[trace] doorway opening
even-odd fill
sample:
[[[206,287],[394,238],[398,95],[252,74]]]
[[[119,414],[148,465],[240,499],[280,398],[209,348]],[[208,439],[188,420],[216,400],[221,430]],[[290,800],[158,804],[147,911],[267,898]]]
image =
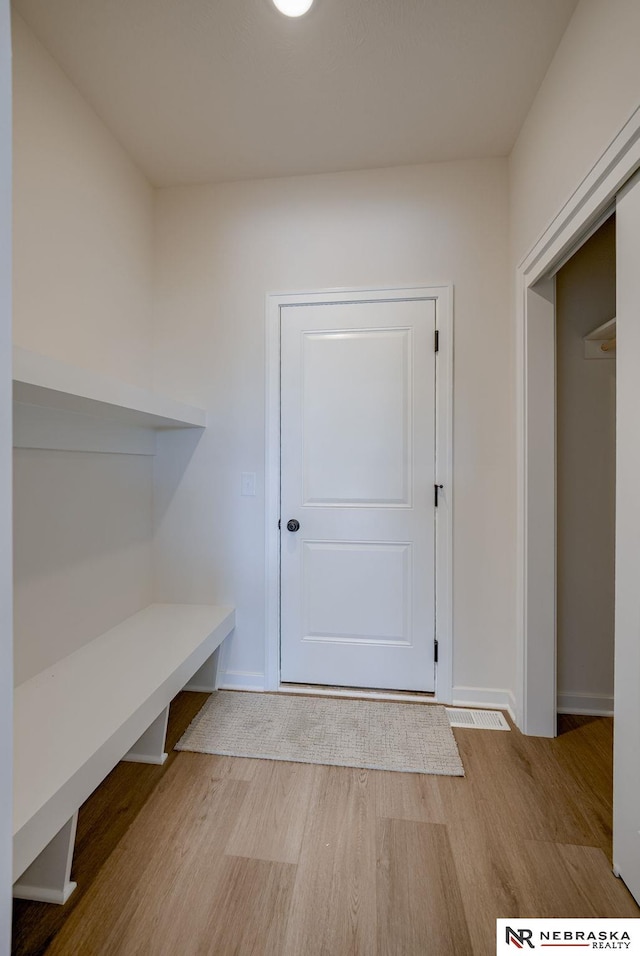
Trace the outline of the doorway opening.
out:
[[[556,337],[556,544],[557,714],[602,716],[613,714],[614,662],[615,549],[616,359],[616,245],[614,212],[558,271],[555,277]]]
[[[566,261],[616,211],[618,238],[618,298],[620,294],[620,194],[640,167],[640,108],[618,133],[516,269],[517,487],[517,622],[516,724],[527,735],[554,737],[557,731],[556,658],[556,549],[555,498],[555,275]],[[619,399],[621,364],[617,363]],[[617,492],[619,501],[621,476],[617,475]]]

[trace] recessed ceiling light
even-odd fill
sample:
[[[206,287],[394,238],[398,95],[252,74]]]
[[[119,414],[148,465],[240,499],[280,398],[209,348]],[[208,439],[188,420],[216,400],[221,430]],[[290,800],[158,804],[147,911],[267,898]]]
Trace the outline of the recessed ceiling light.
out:
[[[273,0],[273,3],[280,12],[289,17],[299,17],[305,14],[312,7],[313,0]]]

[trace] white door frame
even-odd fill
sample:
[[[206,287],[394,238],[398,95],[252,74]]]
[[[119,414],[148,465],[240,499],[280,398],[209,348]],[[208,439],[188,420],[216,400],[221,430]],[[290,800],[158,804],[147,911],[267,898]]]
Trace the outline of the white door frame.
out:
[[[516,279],[517,471],[518,490],[517,511],[517,654],[516,723],[525,734],[552,737],[556,735],[556,595],[555,572],[556,537],[555,500],[555,273],[568,256],[598,227],[625,181],[640,167],[640,107],[620,131],[518,267]]]
[[[13,722],[12,555],[11,434],[12,336],[11,325],[12,303],[12,242],[11,231],[12,181],[11,126],[12,107],[11,86],[11,45],[10,10],[8,0],[0,0],[0,764],[2,771],[0,782],[0,956],[9,956],[11,946],[13,801]]]
[[[266,607],[265,690],[277,690],[280,685],[280,534],[278,527],[280,516],[280,348],[281,309],[290,306],[329,303],[416,299],[434,299],[436,310],[436,327],[439,333],[436,382],[436,453],[437,481],[444,486],[439,498],[435,540],[436,596],[436,636],[439,642],[435,689],[436,699],[444,703],[451,703],[453,682],[452,664],[453,580],[453,495],[452,491],[453,455],[453,286],[444,285],[375,289],[341,289],[296,293],[268,293],[266,299],[266,334],[267,338],[265,504],[266,524]]]

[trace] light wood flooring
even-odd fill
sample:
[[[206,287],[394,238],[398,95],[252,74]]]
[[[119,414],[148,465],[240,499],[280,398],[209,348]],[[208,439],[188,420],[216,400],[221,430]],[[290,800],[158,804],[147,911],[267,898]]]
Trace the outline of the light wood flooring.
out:
[[[467,777],[436,777],[171,752],[164,768],[121,763],[81,810],[73,874],[79,887],[65,908],[16,901],[14,913],[14,956],[343,956],[493,956],[496,917],[639,917],[640,910],[611,869],[611,795],[612,721],[604,718],[562,718],[561,734],[555,741],[524,737],[518,732],[455,730]],[[206,698],[197,694],[181,694],[172,705],[168,745],[172,746]]]

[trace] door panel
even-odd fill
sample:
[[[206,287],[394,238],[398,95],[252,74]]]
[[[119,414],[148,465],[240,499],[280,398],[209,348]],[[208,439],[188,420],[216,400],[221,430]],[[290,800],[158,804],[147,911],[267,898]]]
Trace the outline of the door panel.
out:
[[[304,396],[303,405],[304,505],[367,506],[408,505],[411,426],[410,383],[411,328],[339,332],[335,331],[303,333]],[[327,383],[342,383],[340,388],[327,387]],[[386,435],[387,444],[380,441],[380,434]]]
[[[434,605],[435,357],[434,349],[435,305],[431,299],[409,299],[283,307],[282,311],[281,676],[283,681],[400,689],[433,690]],[[299,531],[289,532],[285,526],[291,517],[300,521]]]
[[[305,542],[303,546],[304,617],[303,622],[304,639],[343,642],[410,643],[409,624],[407,610],[411,603],[411,546],[407,544],[389,544],[333,542]],[[382,586],[372,593],[371,581],[380,582]]]

